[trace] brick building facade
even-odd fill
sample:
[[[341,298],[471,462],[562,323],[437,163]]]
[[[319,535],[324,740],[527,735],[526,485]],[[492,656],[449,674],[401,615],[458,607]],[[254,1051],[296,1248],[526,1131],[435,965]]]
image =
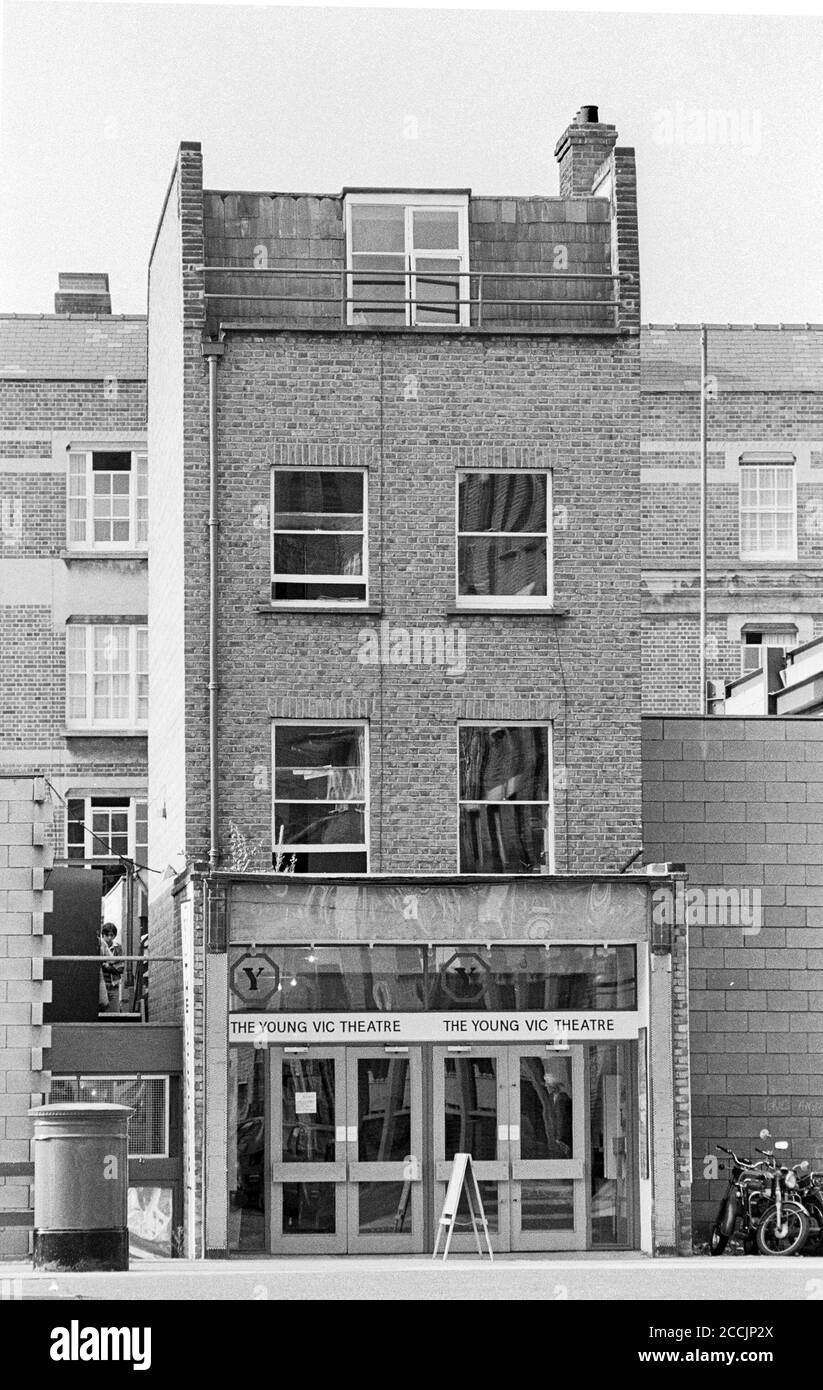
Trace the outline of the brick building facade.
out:
[[[823,539],[823,326],[789,325],[709,325],[707,335],[708,532],[707,537],[708,605],[706,674],[722,698],[724,684],[762,665],[764,649],[777,644],[786,649],[805,644],[823,631],[820,585]],[[698,711],[699,600],[700,336],[696,326],[651,326],[643,328],[641,346],[643,710],[648,714]]]
[[[120,851],[136,858],[138,842],[144,853],[147,780],[146,719],[136,702],[143,657],[134,633],[147,624],[145,500],[146,375],[144,318],[112,315],[107,276],[61,275],[55,315],[0,315],[0,652],[0,773],[47,775],[54,789],[54,851],[59,860],[70,853],[112,862],[102,839],[112,833],[112,814],[123,819]],[[100,840],[81,843],[79,830],[68,833],[67,818],[93,823],[95,797]],[[71,818],[64,802],[75,802]]]
[[[149,436],[151,532],[150,862],[180,868],[177,881],[152,884],[151,950],[193,939],[196,1131],[208,1137],[195,1156],[206,1249],[422,1249],[432,1230],[458,1121],[468,1090],[476,1090],[488,1137],[475,1148],[499,1248],[677,1247],[688,1229],[688,1061],[683,932],[651,942],[649,878],[620,872],[640,849],[639,269],[633,152],[584,110],[558,144],[562,197],[495,199],[457,191],[354,190],[319,196],[203,191],[200,146],[182,144],[156,236],[149,273]],[[407,1060],[390,1066],[385,1050],[253,1048],[247,1030],[300,1037],[333,1002],[332,1036],[390,1028]],[[528,1038],[528,998],[562,1022],[623,1040],[597,1048],[557,1035],[550,1069],[511,1037]],[[572,1125],[563,1141],[537,1136],[525,1110],[546,1089]],[[310,1201],[296,1176],[291,1145],[320,1150],[331,1167]],[[380,1169],[364,1135],[379,1110],[394,1166]],[[400,1087],[412,1131],[391,1131],[384,1086]],[[469,1031],[458,1058],[444,1041],[452,1028]],[[346,1159],[365,1164],[359,1183],[341,1178]]]

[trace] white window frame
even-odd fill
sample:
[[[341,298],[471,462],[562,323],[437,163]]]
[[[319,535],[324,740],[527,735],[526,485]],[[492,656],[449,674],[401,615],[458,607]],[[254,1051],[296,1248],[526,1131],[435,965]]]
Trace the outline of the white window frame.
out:
[[[474,610],[504,609],[551,610],[554,603],[553,568],[553,478],[551,469],[510,469],[498,468],[462,468],[456,471],[454,516],[455,532],[454,550],[456,607],[469,611]],[[544,477],[546,481],[546,595],[461,595],[459,551],[461,537],[487,539],[503,536],[541,536],[543,532],[463,532],[459,529],[460,513],[460,483],[467,476],[487,474],[514,476],[523,474]]]
[[[459,260],[459,299],[465,302],[470,298],[469,261],[468,194],[373,193],[345,194],[346,264],[346,298],[353,299],[353,277],[356,272],[352,263],[352,207],[367,205],[402,205],[405,209],[404,246],[405,274],[405,299],[414,301],[405,305],[405,326],[445,330],[470,326],[470,304],[460,302],[458,323],[440,324],[428,322],[418,325],[416,319],[416,273],[418,259],[444,259],[450,256]],[[432,208],[455,213],[458,219],[458,247],[456,251],[413,250],[413,211]],[[347,324],[352,325],[355,321],[356,306],[350,301],[347,305]],[[399,256],[400,252],[375,253],[364,254]],[[380,328],[378,323],[367,326]],[[386,323],[388,327],[400,327]]]
[[[547,866],[545,870],[537,870],[521,875],[528,878],[550,876],[556,873],[555,820],[554,756],[553,752],[554,730],[553,721],[546,719],[522,720],[502,718],[488,720],[474,719],[459,720],[456,727],[457,762],[456,779],[457,824],[456,829],[456,861],[458,874],[465,877],[478,877],[495,876],[489,871],[480,870],[475,874],[462,869],[460,857],[461,823],[461,810],[463,806],[507,805],[511,806],[548,805],[546,832],[548,843]],[[461,730],[470,728],[545,728],[547,732],[548,764],[547,772],[549,801],[519,801],[515,802],[466,800],[461,796],[460,737]]]
[[[120,796],[115,790],[85,793],[68,791],[65,795],[64,837],[65,857],[69,861],[69,802],[81,800],[84,804],[84,854],[81,861],[80,855],[70,857],[72,862],[97,861],[114,864],[120,862],[120,855],[104,852],[92,829],[92,815],[95,810],[105,809],[126,811],[128,816],[127,839],[127,852],[125,858],[137,863],[137,804],[148,805],[148,791],[138,794],[126,792]],[[110,806],[110,800],[125,800],[128,796],[129,808]],[[93,800],[104,804],[98,807],[92,805]]]
[[[365,854],[366,870],[351,870],[353,876],[369,872],[370,852],[370,728],[368,719],[292,718],[271,720],[272,807],[271,817],[272,853],[282,854],[286,862],[292,855],[309,854],[316,855],[348,853]],[[310,728],[318,727],[364,729],[363,783],[364,787],[363,810],[364,844],[338,843],[323,845],[313,845],[305,843],[279,845],[276,834],[276,807],[278,803],[276,791],[276,729],[285,727]],[[292,797],[284,799],[286,804],[332,805],[340,802],[313,798],[301,799]],[[329,872],[336,876],[348,876],[345,871],[335,870]],[[313,872],[323,873],[322,869]]]
[[[85,1085],[96,1082],[135,1082],[160,1080],[164,1082],[164,1124],[165,1144],[163,1153],[156,1152],[148,1154],[128,1151],[128,1159],[144,1159],[148,1161],[169,1158],[170,1142],[170,1076],[166,1073],[119,1073],[115,1074],[89,1073],[82,1071],[74,1071],[67,1073],[53,1073],[50,1081],[71,1081]],[[165,1180],[154,1182],[145,1178],[136,1185],[168,1185]]]
[[[89,623],[71,623],[66,625],[66,701],[65,706],[66,728],[71,731],[89,730],[142,731],[148,729],[148,718],[138,718],[138,679],[137,658],[139,638],[137,634],[149,632],[145,624]],[[94,716],[94,634],[102,628],[114,630],[125,628],[129,634],[128,655],[129,709],[128,717],[119,719],[102,719]],[[85,658],[83,674],[85,678],[85,716],[81,718],[71,715],[69,677],[71,673],[69,669],[70,649],[72,638],[70,634],[79,629],[85,633]]]
[[[271,467],[270,490],[270,543],[271,607],[289,609],[305,605],[336,608],[347,611],[368,607],[370,588],[369,577],[369,477],[368,468],[314,465],[276,465]],[[360,576],[283,574],[275,572],[275,480],[278,473],[319,473],[335,472],[349,475],[358,474],[363,480],[362,571]],[[335,599],[325,596],[315,598],[273,599],[273,588],[276,583],[310,584],[315,582],[331,585],[343,585],[362,582],[364,589],[364,599]],[[360,531],[306,531],[298,532],[307,536],[330,535],[361,535]]]
[[[740,460],[738,467],[738,503],[739,555],[741,560],[750,562],[797,561],[797,470],[796,463],[783,459],[770,460],[764,457],[762,460]],[[760,470],[766,468],[780,470],[790,470],[792,481],[792,499],[789,506],[777,508],[764,506],[744,507],[743,498],[742,474],[744,470]],[[790,546],[784,550],[745,550],[743,540],[743,513],[761,515],[791,515],[792,533]]]
[[[66,483],[66,549],[75,553],[137,552],[145,553],[148,547],[147,524],[147,448],[108,442],[90,446],[70,447],[68,453]],[[125,541],[99,541],[94,538],[94,478],[93,457],[95,453],[129,453],[131,457],[129,476],[129,539]],[[85,506],[82,538],[73,537],[71,510],[73,480],[80,470],[80,460],[84,460],[82,470]],[[138,514],[140,501],[146,503],[145,516],[146,536],[138,540],[138,528],[142,521]]]
[[[762,669],[764,653],[767,648],[781,648],[785,654],[794,649],[800,644],[799,634],[795,625],[790,635],[790,624],[782,627],[766,622],[759,626],[753,622],[741,629],[740,646],[741,651],[740,672],[741,677],[752,674],[756,669]],[[746,652],[759,651],[760,658],[756,667],[746,667],[745,662]],[[759,643],[750,643],[746,640],[748,632],[759,631],[765,639]],[[782,641],[768,641],[769,638],[790,636],[794,639],[790,645]]]

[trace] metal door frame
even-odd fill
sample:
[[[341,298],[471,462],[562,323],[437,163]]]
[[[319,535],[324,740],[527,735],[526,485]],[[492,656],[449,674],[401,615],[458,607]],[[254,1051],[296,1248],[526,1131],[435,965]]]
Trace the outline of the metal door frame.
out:
[[[452,1165],[445,1157],[445,1062],[451,1056],[469,1055],[473,1057],[491,1058],[496,1061],[496,1082],[497,1112],[496,1117],[497,1159],[472,1162],[478,1182],[496,1181],[498,1190],[497,1231],[490,1229],[492,1249],[506,1253],[510,1248],[510,1195],[508,1121],[508,1044],[473,1044],[435,1045],[432,1050],[432,1133],[434,1216],[435,1228],[441,1212]],[[476,1249],[472,1231],[455,1231],[451,1246],[456,1251]]]
[[[345,1048],[338,1046],[320,1046],[272,1049],[269,1092],[270,1104],[270,1166],[269,1237],[271,1254],[296,1253],[345,1254],[347,1247],[346,1181],[347,1177],[346,1078]],[[335,1162],[308,1164],[283,1161],[282,1104],[282,1064],[295,1053],[304,1056],[307,1061],[330,1060],[334,1063]],[[295,1182],[305,1186],[309,1180],[335,1184],[335,1232],[331,1233],[288,1235],[282,1230],[283,1184]]]
[[[557,1049],[541,1044],[526,1045],[518,1043],[508,1045],[509,1063],[509,1140],[511,1196],[510,1247],[512,1251],[530,1251],[583,1250],[587,1249],[589,1231],[587,1186],[588,1158],[586,1119],[587,1113],[585,1086],[587,1071],[584,1044],[572,1044],[563,1055],[570,1058],[572,1095],[572,1158],[525,1160],[521,1158],[520,1107],[520,1059],[525,1056],[538,1056],[542,1061],[557,1053]],[[521,1183],[529,1180],[573,1180],[573,1228],[565,1231],[523,1231],[521,1225],[522,1216]]]
[[[421,1253],[424,1249],[423,1204],[423,1175],[424,1171],[423,1130],[422,1044],[411,1044],[402,1046],[350,1046],[346,1048],[346,1074],[347,1178],[346,1185],[348,1253]],[[396,1057],[409,1063],[410,1154],[402,1161],[360,1161],[358,1157],[359,1127],[358,1104],[358,1061],[372,1059],[387,1060]],[[405,1232],[361,1234],[359,1230],[359,1201],[358,1184],[363,1181],[403,1182],[404,1196],[411,1206],[410,1230]]]

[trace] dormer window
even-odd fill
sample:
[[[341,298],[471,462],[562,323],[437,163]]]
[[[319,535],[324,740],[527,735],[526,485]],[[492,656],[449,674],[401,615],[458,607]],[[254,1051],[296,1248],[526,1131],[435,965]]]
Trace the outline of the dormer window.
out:
[[[346,198],[347,226],[347,322],[354,326],[469,326],[468,195],[348,194]]]

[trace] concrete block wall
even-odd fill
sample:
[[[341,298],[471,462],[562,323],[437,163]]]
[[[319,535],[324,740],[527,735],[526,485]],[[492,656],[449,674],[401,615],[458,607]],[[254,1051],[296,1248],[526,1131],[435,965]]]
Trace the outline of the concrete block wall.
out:
[[[51,938],[44,936],[44,914],[51,910],[51,893],[45,889],[45,877],[53,859],[46,839],[51,811],[43,778],[0,777],[0,1164],[30,1162],[31,1121],[28,1115],[29,1107],[42,1103],[50,1083],[44,1055],[51,1042],[51,1029],[43,1024],[43,1007],[51,998],[51,982],[44,980],[43,962],[50,954]],[[14,1175],[0,1180],[0,1213],[24,1216],[32,1207],[31,1179]],[[21,1258],[30,1252],[30,1228],[26,1225],[6,1224],[0,1214],[0,1258]]]
[[[823,722],[812,719],[716,719],[695,717],[643,719],[643,815],[645,860],[685,862],[689,891],[722,888],[738,896],[721,909],[704,893],[689,906],[691,1088],[693,1144],[693,1205],[696,1236],[704,1237],[723,1187],[705,1178],[705,1164],[719,1143],[750,1154],[762,1128],[790,1141],[793,1162],[808,1157],[817,1169],[823,1167]]]

